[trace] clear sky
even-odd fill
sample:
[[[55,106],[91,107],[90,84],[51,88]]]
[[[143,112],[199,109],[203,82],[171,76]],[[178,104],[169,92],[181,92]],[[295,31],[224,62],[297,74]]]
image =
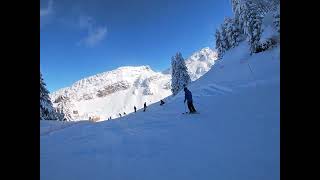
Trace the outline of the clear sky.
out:
[[[214,34],[217,27],[223,22],[224,17],[232,17],[231,0],[75,0],[40,0],[40,68],[49,91],[51,92],[70,85],[76,81],[88,76],[115,69],[121,66],[128,66],[149,65],[154,71],[161,71],[170,67],[171,57],[179,50],[185,59],[194,52],[204,47],[216,48]]]

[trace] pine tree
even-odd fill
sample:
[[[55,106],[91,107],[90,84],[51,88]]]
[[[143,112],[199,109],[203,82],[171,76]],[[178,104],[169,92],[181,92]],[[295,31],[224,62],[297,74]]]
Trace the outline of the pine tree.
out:
[[[232,10],[234,14],[235,18],[235,19],[239,19],[239,17],[241,10],[240,8],[242,3],[242,0],[232,0],[231,2],[232,6]]]
[[[276,3],[280,1],[277,0],[233,0],[231,1],[232,5],[232,10],[235,16],[235,20],[236,18],[238,20],[241,13],[247,9],[244,6],[244,4],[250,4],[250,7],[254,9],[259,16],[263,16],[270,11]]]
[[[281,33],[280,32],[280,4],[279,4],[276,10],[273,15],[274,19],[273,23],[275,28],[276,28],[277,32]]]
[[[222,45],[221,38],[221,34],[219,30],[220,29],[217,29],[215,34],[216,44],[216,48],[218,52],[218,58],[221,58],[223,56]]]
[[[224,26],[226,27],[226,34],[229,47],[227,48],[229,49],[237,46],[241,40],[242,40],[240,30],[237,23],[235,19],[230,18],[226,18],[224,22]]]
[[[265,15],[270,12],[277,11],[274,15],[274,24],[279,33],[280,29],[280,14],[279,10],[280,0],[231,0],[232,6],[232,10],[234,14],[234,18],[226,18],[217,31],[216,29],[216,47],[221,58],[227,50],[236,46],[245,39],[249,42],[251,54],[259,52],[263,50],[260,43],[260,39],[262,32],[261,25],[262,27],[262,20]]]
[[[220,33],[221,41],[221,51],[222,55],[230,48],[228,40],[226,28],[226,24],[224,22],[222,25],[221,23],[220,29],[221,35]]]
[[[259,15],[256,9],[256,5],[251,1],[244,1],[246,2],[242,3],[240,8],[241,10],[239,18],[239,24],[242,29],[243,34],[247,37],[248,42],[250,43],[250,47],[251,53],[255,53],[258,52],[259,43],[261,35],[261,31],[262,17],[263,16]]]
[[[190,77],[188,73],[186,65],[181,53],[179,51],[176,55],[171,58],[172,73],[172,77],[171,90],[174,96],[175,95],[179,92],[179,91],[183,89],[184,86],[189,84],[191,81]]]
[[[264,7],[268,12],[272,11],[276,11],[278,6],[280,5],[280,0],[260,0],[264,6]]]
[[[40,72],[40,120],[58,120],[59,118],[59,116],[55,110],[52,105],[52,103],[49,96],[49,92],[46,88],[46,85],[43,80],[42,75]]]

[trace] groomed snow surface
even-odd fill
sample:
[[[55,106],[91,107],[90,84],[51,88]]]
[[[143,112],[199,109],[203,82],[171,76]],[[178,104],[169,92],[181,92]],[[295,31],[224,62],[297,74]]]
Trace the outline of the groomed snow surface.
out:
[[[211,70],[196,81],[191,84],[189,88],[193,94],[195,107],[201,114],[187,115],[182,114],[185,110],[183,92],[174,97],[167,97],[165,106],[160,106],[156,103],[148,107],[146,112],[139,111],[118,119],[94,123],[86,121],[70,125],[64,128],[60,128],[62,122],[40,121],[42,130],[49,123],[57,129],[40,135],[40,175],[42,180],[87,180],[91,179],[100,180],[181,180],[276,180],[280,178],[280,70],[279,47],[250,56],[248,52],[249,46],[245,42],[227,52],[222,59],[217,61]]]

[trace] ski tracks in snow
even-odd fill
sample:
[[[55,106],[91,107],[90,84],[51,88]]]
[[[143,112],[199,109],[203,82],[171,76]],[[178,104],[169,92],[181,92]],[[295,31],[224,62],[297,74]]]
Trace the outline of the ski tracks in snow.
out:
[[[45,136],[57,131],[70,127],[74,125],[78,125],[77,124],[88,122],[86,121],[79,121],[75,122],[72,122],[71,124],[71,122],[63,124],[63,125],[51,127],[47,129],[49,130],[43,131],[45,132],[40,132],[40,136]]]
[[[227,87],[223,86],[213,83],[209,84],[207,85],[209,86],[205,86],[207,87],[201,89],[200,92],[201,92],[201,96],[210,96],[218,94],[219,95],[223,95],[232,93],[233,91],[232,89]],[[195,97],[198,97],[196,94]]]

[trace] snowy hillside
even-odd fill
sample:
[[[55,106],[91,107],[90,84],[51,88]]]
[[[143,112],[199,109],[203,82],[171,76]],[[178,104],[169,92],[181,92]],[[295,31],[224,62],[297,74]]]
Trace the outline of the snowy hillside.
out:
[[[103,180],[107,179],[120,180],[133,179],[146,180],[181,179],[185,180],[208,179],[227,180],[231,179],[244,180],[275,180],[280,179],[280,51],[278,46],[272,49],[250,56],[249,45],[245,42],[241,42],[238,47],[228,50],[222,59],[218,60],[210,71],[191,84],[189,88],[193,94],[195,107],[201,114],[184,115],[183,92],[174,97],[168,97],[164,106],[157,104],[150,105],[146,113],[141,111],[115,120],[92,123],[88,122],[74,125],[58,130],[40,136],[40,162],[41,166],[40,173],[41,179],[51,180],[58,179],[70,179],[85,180],[90,179]],[[41,121],[44,127],[46,122]]]
[[[86,120],[90,117],[99,117],[101,121],[110,118],[118,118],[120,112],[123,117],[125,111],[126,115],[134,111],[133,107],[136,106],[138,110],[143,107],[144,101],[148,105],[157,102],[171,94],[171,74],[169,69],[167,73],[155,72],[149,66],[129,67],[121,67],[115,70],[102,73],[83,79],[75,83],[70,87],[64,88],[50,94],[54,107],[64,111],[68,119],[77,120]],[[196,80],[209,70],[217,58],[216,52],[209,48],[204,48],[199,51],[194,53],[191,57],[186,60],[186,64],[189,69],[189,73],[192,80]]]
[[[119,112],[123,115],[124,112],[128,113],[133,112],[133,107],[142,108],[144,102],[151,103],[155,102],[171,94],[170,87],[170,76],[155,72],[148,66],[131,67],[121,67],[115,70],[95,75],[81,80],[73,84],[71,87],[62,89],[51,94],[51,98],[53,101],[55,107],[59,107],[61,103],[67,104],[65,106],[71,115],[71,118],[75,120],[84,120],[90,117],[98,116],[102,119],[106,119],[110,117],[114,118],[118,117]]]

